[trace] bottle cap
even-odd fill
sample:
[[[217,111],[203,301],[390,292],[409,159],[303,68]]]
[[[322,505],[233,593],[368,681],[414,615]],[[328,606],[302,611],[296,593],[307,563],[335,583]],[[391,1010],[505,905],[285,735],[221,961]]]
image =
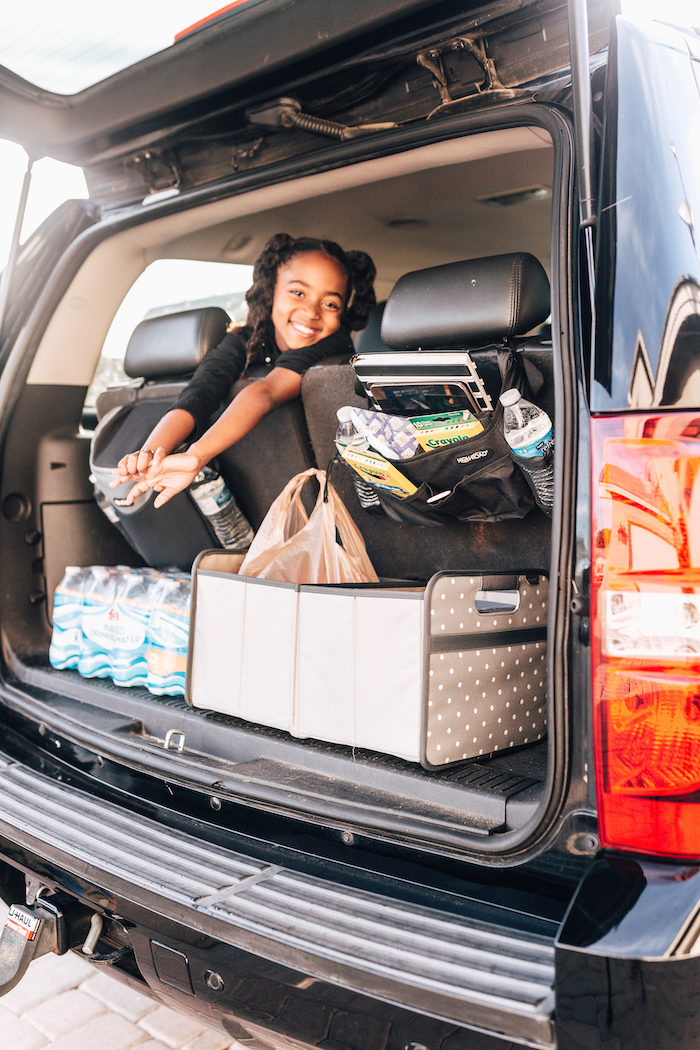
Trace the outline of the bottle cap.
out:
[[[505,407],[509,407],[514,405],[521,399],[521,392],[515,388],[508,389],[501,394],[499,399],[501,404]]]
[[[337,418],[340,423],[350,422],[352,418],[352,406],[343,406],[337,410]]]

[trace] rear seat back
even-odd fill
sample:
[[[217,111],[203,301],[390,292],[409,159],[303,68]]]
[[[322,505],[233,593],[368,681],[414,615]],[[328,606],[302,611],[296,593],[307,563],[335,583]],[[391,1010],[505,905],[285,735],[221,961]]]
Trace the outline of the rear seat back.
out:
[[[238,504],[252,526],[257,530],[274,500],[293,476],[315,465],[314,453],[310,441],[305,414],[300,397],[296,398],[264,417],[251,433],[218,456],[220,470],[234,493]],[[245,386],[265,374],[266,370],[252,370],[248,378],[240,381],[233,387],[232,398]],[[312,497],[311,486],[306,486],[301,497],[308,503]]]
[[[222,340],[229,322],[228,314],[216,306],[145,320],[135,329],[127,349],[125,369],[137,382],[108,389],[97,400],[98,424],[91,443],[90,463],[97,501],[107,516],[148,564],[155,567],[175,567],[187,572],[200,550],[219,545],[213,532],[201,515],[187,492],[180,493],[159,510],[153,510],[153,491],[141,495],[130,508],[119,506],[131,487],[131,483],[111,489],[112,472],[123,455],[141,447],[156,423],[174,404],[179,394],[206,353]]]
[[[416,347],[468,349],[475,364],[493,363],[495,349],[507,339],[541,372],[544,379],[536,401],[554,417],[551,343],[532,339],[513,340],[538,325],[549,313],[549,287],[545,272],[535,258],[520,253],[417,271],[400,279],[388,300],[382,325],[382,339],[386,347],[380,355],[386,371],[395,360],[397,381],[408,359],[412,374],[419,374],[430,358]],[[334,468],[332,480],[362,533],[377,573],[382,577],[427,579],[440,569],[479,569],[495,573],[529,568],[549,571],[550,521],[538,510],[531,511],[525,519],[483,523],[450,521],[434,528],[408,525],[372,515],[360,509],[348,471],[341,465]],[[337,409],[346,404],[367,407],[367,400],[356,393],[356,373],[352,365],[309,370],[303,380],[302,393],[313,449],[319,464],[325,464],[333,456]],[[376,362],[380,354],[366,353],[366,361]],[[355,360],[360,373],[363,358],[359,355]],[[405,351],[393,355],[388,346]]]

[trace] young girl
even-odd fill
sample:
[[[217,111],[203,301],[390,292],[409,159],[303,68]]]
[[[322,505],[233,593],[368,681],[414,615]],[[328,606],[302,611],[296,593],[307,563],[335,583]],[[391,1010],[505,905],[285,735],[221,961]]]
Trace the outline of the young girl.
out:
[[[233,328],[219,345],[207,355],[175,405],[158,423],[140,450],[124,456],[117,467],[112,488],[135,479],[126,501],[127,505],[150,487],[159,493],[153,505],[159,507],[188,486],[212,458],[244,437],[270,412],[299,395],[305,370],[327,357],[352,353],[349,331],[363,329],[376,302],[373,286],[376,270],[370,257],[364,252],[345,252],[335,242],[277,234],[270,239],[253,267],[253,284],[246,294],[249,309],[247,326]],[[250,364],[270,364],[269,374],[241,390],[217,421],[202,434],[208,420]],[[199,436],[183,453],[170,454],[195,430]]]

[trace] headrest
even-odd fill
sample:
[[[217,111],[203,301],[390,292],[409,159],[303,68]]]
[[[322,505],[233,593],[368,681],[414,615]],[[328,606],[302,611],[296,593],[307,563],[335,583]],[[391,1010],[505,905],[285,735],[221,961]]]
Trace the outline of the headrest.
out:
[[[224,337],[230,320],[228,314],[220,307],[206,307],[143,320],[135,329],[130,339],[125,356],[124,369],[129,377],[151,379],[190,374],[195,370],[208,351],[217,345]]]
[[[550,312],[550,290],[548,278],[540,262],[529,253],[514,253],[451,263],[408,273],[398,280],[388,299],[381,326],[381,340],[393,349],[427,348],[432,349],[483,345],[527,332],[545,320]]]
[[[370,352],[385,351],[389,349],[382,341],[380,332],[383,314],[387,301],[382,301],[377,303],[370,313],[366,327],[355,334],[354,341],[354,347],[357,354]]]

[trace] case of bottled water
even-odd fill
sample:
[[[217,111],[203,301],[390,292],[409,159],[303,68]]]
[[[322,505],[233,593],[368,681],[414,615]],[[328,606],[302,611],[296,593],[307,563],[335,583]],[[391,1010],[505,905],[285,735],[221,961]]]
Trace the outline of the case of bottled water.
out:
[[[50,664],[57,669],[75,669],[85,677],[111,678],[118,686],[142,686],[159,695],[184,695],[189,625],[191,578],[187,573],[162,571],[146,568],[92,566],[88,567],[69,566],[55,592],[52,637],[49,655]]]

